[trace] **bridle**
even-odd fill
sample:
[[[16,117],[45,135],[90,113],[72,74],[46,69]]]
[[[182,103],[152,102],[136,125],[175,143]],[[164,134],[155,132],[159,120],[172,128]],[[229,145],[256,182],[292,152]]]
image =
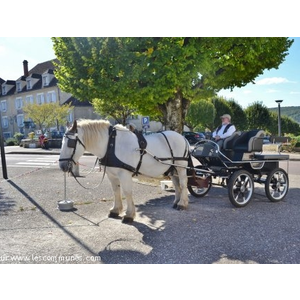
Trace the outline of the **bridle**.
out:
[[[77,129],[76,132],[69,132],[64,135],[64,138],[67,138],[67,147],[72,148],[73,148],[73,150],[72,154],[70,158],[60,158],[59,161],[68,161],[69,163],[74,162],[72,163],[77,164],[77,162],[75,162],[73,158],[75,154],[78,142],[82,145],[85,150],[86,148],[83,142],[79,139]],[[75,139],[68,137],[70,136],[75,136]],[[70,168],[71,170],[71,165]]]
[[[73,173],[72,166],[72,161],[76,166],[77,162],[76,163],[73,157],[75,154],[78,143],[82,145],[85,150],[86,148],[83,142],[79,139],[77,130],[76,128],[76,132],[69,132],[64,135],[64,138],[67,138],[67,147],[72,148],[74,149],[70,158],[60,158],[59,161],[67,161],[68,163],[68,171],[69,171],[80,186],[86,189],[94,189],[98,187],[102,182],[104,177],[104,174],[102,180],[102,181],[94,187],[90,188],[88,188],[84,186],[80,183],[76,177],[78,177]],[[94,169],[98,161],[98,159],[97,157],[94,167]],[[70,136],[75,136],[75,140],[74,138],[70,138]]]

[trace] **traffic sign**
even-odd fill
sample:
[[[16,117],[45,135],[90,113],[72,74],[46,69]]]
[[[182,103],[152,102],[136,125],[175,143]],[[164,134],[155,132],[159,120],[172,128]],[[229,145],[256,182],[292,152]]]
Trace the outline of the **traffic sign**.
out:
[[[144,116],[146,117],[142,117],[142,124],[143,126],[148,125],[149,125],[150,121],[150,120],[149,116]]]

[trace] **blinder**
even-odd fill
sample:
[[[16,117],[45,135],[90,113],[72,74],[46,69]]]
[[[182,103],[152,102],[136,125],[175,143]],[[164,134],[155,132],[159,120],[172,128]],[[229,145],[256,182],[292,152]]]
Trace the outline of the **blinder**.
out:
[[[68,138],[67,145],[69,148],[76,148],[77,140],[78,139],[72,139]]]
[[[79,142],[83,147],[85,150],[85,145],[83,143],[78,137],[77,132],[75,133],[69,133],[65,134],[65,138],[67,138],[67,147],[73,149],[73,152],[70,158],[60,158],[59,161],[68,161],[69,163],[73,162],[75,165],[76,163],[73,158],[74,157],[77,145],[77,142]],[[75,139],[73,138],[68,137],[71,136],[75,136]],[[71,169],[71,165],[70,164],[70,169]]]

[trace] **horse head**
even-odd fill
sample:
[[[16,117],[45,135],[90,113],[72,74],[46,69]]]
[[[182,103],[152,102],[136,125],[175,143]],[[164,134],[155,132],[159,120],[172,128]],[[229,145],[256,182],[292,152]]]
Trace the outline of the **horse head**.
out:
[[[59,164],[60,167],[62,171],[67,172],[72,172],[72,167],[78,163],[79,158],[83,155],[85,150],[85,146],[83,142],[82,141],[82,134],[81,130],[78,130],[77,123],[76,119],[71,128],[68,129],[64,135],[62,141],[62,145],[60,153]]]

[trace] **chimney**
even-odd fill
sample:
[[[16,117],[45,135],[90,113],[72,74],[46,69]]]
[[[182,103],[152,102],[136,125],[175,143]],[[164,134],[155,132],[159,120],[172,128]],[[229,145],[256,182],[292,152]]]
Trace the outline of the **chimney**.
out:
[[[26,60],[24,60],[23,63],[24,76],[27,77],[29,76],[28,67],[28,61]]]

